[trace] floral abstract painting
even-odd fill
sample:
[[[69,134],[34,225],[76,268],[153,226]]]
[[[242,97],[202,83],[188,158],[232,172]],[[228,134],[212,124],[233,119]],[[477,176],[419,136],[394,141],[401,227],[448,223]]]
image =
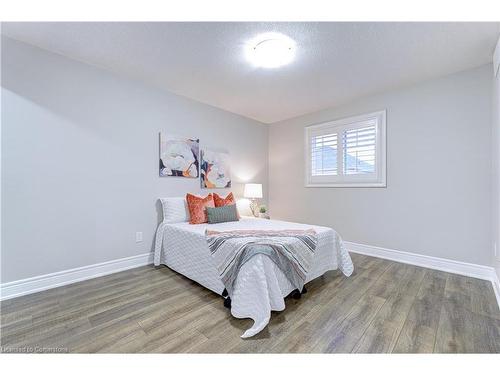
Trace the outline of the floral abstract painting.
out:
[[[231,181],[229,159],[229,154],[224,152],[220,152],[204,149],[201,152],[201,165],[200,169],[201,173],[201,188],[227,188],[231,187]]]
[[[197,178],[199,175],[199,139],[194,139],[186,138],[160,133],[160,152],[159,171],[160,177],[170,176],[174,176],[190,178]]]

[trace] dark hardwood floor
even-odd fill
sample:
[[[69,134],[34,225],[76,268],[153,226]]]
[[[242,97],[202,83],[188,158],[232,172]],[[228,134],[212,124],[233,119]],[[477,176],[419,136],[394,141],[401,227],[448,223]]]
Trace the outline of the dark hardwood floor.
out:
[[[131,352],[160,352],[227,353],[250,352],[399,353],[500,352],[500,314],[490,282],[365,256],[352,254],[356,272],[348,279],[338,271],[330,272],[308,284],[308,292],[299,300],[286,298],[286,311],[272,314],[271,322],[265,330],[253,338],[244,340],[239,337],[252,321],[232,318],[223,305],[220,297],[165,267],[143,267],[1,302],[1,343],[3,352]]]

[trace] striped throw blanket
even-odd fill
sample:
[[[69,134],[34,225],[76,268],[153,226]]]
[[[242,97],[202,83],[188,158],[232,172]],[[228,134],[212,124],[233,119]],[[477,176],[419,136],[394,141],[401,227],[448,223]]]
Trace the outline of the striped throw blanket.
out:
[[[260,230],[206,231],[206,237],[209,248],[216,265],[220,277],[229,294],[232,295],[233,286],[240,269],[249,259],[258,254],[263,254],[269,257],[280,269],[286,276],[295,288],[302,290],[305,281],[312,262],[317,243],[316,232],[312,229],[307,230]]]

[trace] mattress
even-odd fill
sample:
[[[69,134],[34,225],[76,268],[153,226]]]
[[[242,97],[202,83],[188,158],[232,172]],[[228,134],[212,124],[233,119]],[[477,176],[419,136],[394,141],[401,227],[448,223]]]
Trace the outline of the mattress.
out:
[[[341,238],[332,228],[289,222],[256,218],[242,217],[240,221],[215,224],[201,224],[193,225],[186,222],[170,224],[163,223],[159,226],[155,245],[154,264],[158,265],[163,264],[218,294],[222,294],[224,287],[220,279],[205,238],[206,229],[221,231],[238,230],[254,230],[315,229],[318,241],[313,262],[307,277],[306,282],[310,281],[320,276],[329,270],[339,269],[348,277],[353,271],[353,266],[349,255],[343,246]],[[241,337],[250,337],[262,330],[269,321],[271,310],[280,311],[284,309],[283,297],[289,294],[294,288],[282,271],[267,257],[263,255],[257,255],[242,267],[236,280],[232,297],[231,314],[238,318],[252,318],[255,322],[254,326]]]

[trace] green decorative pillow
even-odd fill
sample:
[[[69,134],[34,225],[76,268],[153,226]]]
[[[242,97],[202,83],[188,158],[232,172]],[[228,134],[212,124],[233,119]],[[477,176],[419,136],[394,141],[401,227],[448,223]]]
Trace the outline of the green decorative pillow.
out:
[[[226,222],[237,221],[239,220],[237,211],[235,203],[231,205],[228,205],[214,208],[210,207],[206,207],[208,219],[208,223],[211,224]]]

